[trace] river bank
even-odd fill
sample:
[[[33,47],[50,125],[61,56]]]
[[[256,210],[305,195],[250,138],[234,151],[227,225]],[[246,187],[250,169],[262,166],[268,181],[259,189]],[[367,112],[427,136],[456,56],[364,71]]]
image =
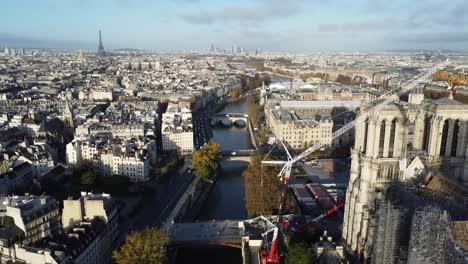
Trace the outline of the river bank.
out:
[[[194,206],[193,211],[186,216],[191,218],[186,221],[204,221],[234,219],[245,219],[247,215],[245,203],[244,178],[242,174],[248,164],[247,162],[237,161],[222,161],[220,165],[219,173],[214,183],[211,184],[207,182],[203,183],[203,189],[200,190],[203,194]],[[240,249],[226,248],[208,248],[200,249],[196,249],[181,249],[176,259],[175,264],[195,263],[216,264],[222,263],[227,264],[238,264],[243,262]],[[229,151],[235,149],[248,149],[252,147],[249,135],[247,128],[222,128],[212,127],[212,139],[220,145],[222,151]],[[246,97],[231,103],[223,103],[222,107],[217,108],[215,113],[247,113]]]
[[[244,219],[247,215],[245,205],[244,180],[242,173],[248,165],[248,162],[242,161],[221,161],[218,173],[213,182],[209,182],[199,181],[195,190],[189,201],[183,205],[181,211],[175,218],[176,221],[204,221],[234,219]],[[240,149],[252,149],[252,145],[250,135],[248,128],[238,128],[236,127],[226,128],[212,127],[212,133],[213,135],[212,140],[220,145],[222,151],[228,152]],[[220,110],[216,113],[228,113],[232,112],[241,113],[246,113],[247,109],[246,99],[233,103],[227,104]]]

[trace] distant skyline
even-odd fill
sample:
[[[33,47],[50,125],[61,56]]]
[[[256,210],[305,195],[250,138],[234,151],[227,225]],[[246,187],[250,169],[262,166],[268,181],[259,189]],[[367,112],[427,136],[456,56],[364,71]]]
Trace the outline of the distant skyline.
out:
[[[9,47],[98,49],[98,32],[101,28],[104,47],[108,50],[122,48],[131,48],[162,51],[171,50],[208,49],[212,43],[219,48],[230,48],[234,43],[250,51],[256,48],[274,51],[310,52],[357,51],[377,51],[401,49],[446,49],[462,51],[468,51],[468,1],[460,0],[448,2],[441,0],[426,0],[418,1],[396,0],[249,0],[228,1],[214,0],[67,0],[62,1],[42,0],[19,0],[2,2],[2,15],[0,19],[0,44],[2,48],[6,43]]]

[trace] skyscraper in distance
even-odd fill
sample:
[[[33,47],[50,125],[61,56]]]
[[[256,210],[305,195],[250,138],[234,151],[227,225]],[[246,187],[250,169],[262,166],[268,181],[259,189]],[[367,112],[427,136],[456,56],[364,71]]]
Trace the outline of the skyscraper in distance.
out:
[[[10,53],[9,49],[8,48],[7,44],[5,44],[4,53],[5,55],[9,55]]]
[[[98,56],[105,56],[105,52],[102,41],[101,30],[99,30],[99,43],[97,53]]]

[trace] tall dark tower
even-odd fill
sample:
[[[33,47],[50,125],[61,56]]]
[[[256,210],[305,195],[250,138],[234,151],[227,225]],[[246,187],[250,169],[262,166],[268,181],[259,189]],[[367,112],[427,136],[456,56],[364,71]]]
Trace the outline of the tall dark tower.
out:
[[[98,57],[99,56],[104,56],[105,54],[105,52],[102,41],[101,30],[99,30],[99,44],[97,52]]]

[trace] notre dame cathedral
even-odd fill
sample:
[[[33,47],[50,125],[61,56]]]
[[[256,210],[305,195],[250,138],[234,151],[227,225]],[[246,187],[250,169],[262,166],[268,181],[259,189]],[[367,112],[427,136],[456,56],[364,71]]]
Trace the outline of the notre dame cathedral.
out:
[[[363,122],[356,124],[355,145],[351,152],[352,160],[349,185],[346,194],[346,199],[343,228],[343,239],[349,250],[362,257],[367,258],[369,254],[369,245],[376,242],[372,240],[376,229],[375,220],[378,201],[384,199],[385,193],[391,183],[411,181],[429,171],[432,166],[440,166],[440,170],[448,177],[457,180],[466,186],[468,182],[468,106],[449,97],[436,100],[424,100],[424,96],[420,88],[409,93],[407,102],[401,101],[396,101],[386,106]],[[360,110],[364,112],[379,102],[375,102],[365,106]]]

